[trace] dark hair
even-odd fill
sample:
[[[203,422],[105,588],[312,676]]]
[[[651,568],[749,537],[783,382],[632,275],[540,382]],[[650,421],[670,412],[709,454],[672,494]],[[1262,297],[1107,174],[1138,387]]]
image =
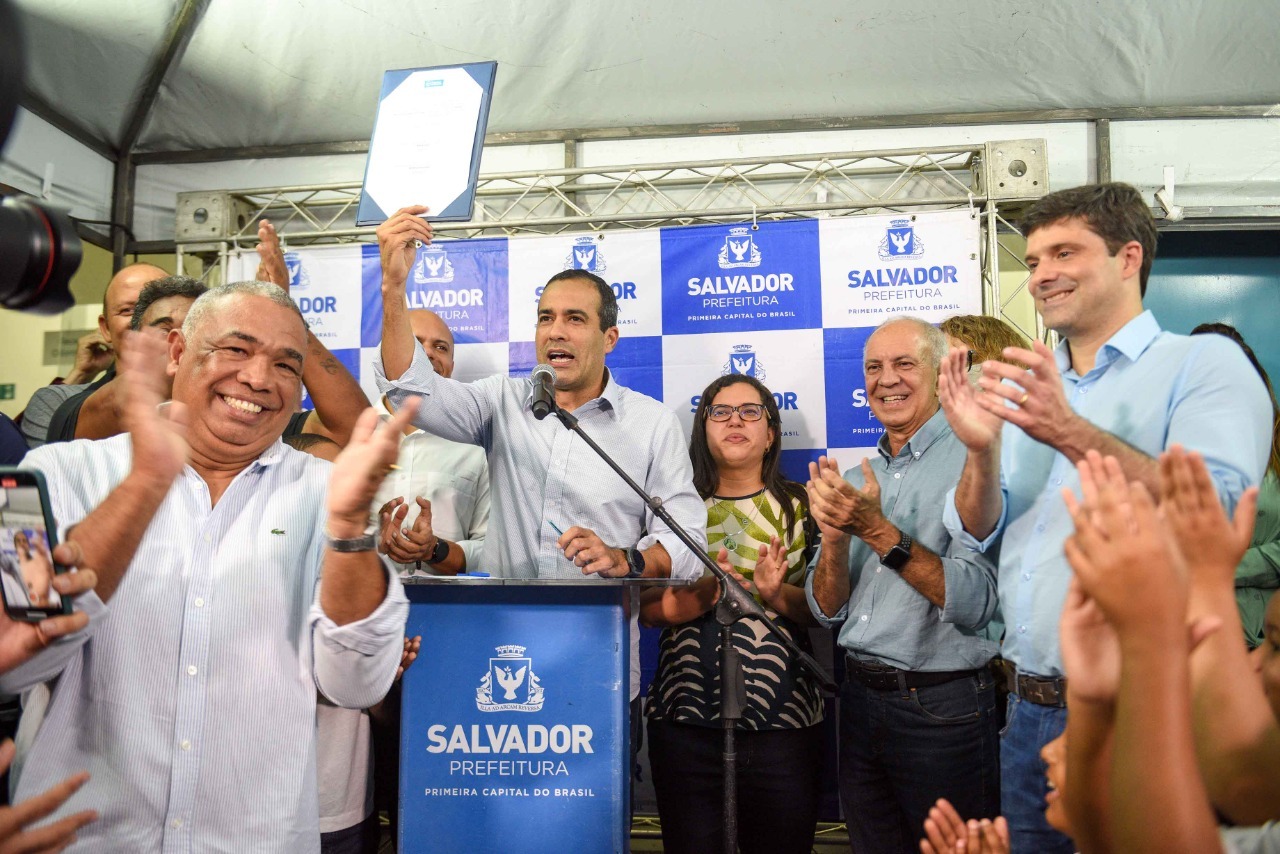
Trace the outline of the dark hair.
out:
[[[1280,478],[1280,406],[1278,406],[1273,386],[1268,374],[1253,350],[1245,341],[1237,329],[1229,324],[1216,322],[1200,324],[1192,330],[1191,334],[1216,334],[1229,338],[1240,347],[1263,381],[1271,400],[1273,411],[1273,432],[1269,462],[1267,469]]]
[[[1157,235],[1156,226],[1149,207],[1135,187],[1120,182],[1077,187],[1048,194],[1031,205],[1021,220],[1023,235],[1028,238],[1035,230],[1069,219],[1080,219],[1104,241],[1111,255],[1115,256],[1124,245],[1131,241],[1138,241],[1143,251],[1139,280],[1141,296],[1145,296],[1149,275],[1156,251]]]
[[[616,295],[608,283],[600,277],[586,270],[568,269],[554,275],[547,281],[547,286],[559,281],[574,280],[580,280],[589,282],[594,285],[600,298],[599,319],[601,331],[605,331],[617,325],[618,309]]]
[[[782,436],[780,415],[775,398],[765,385],[751,376],[740,374],[727,374],[712,381],[703,392],[694,417],[690,446],[690,457],[694,473],[694,487],[704,500],[714,495],[719,485],[718,468],[707,443],[706,426],[708,411],[716,396],[725,388],[738,383],[748,384],[756,390],[766,410],[766,417],[773,430],[773,440],[762,459],[761,476],[766,488],[781,505],[786,525],[785,541],[790,544],[795,521],[794,498],[807,512],[809,503],[805,486],[784,478],[780,468]]]
[[[130,330],[137,331],[141,329],[143,317],[150,306],[161,299],[177,296],[190,298],[194,301],[209,290],[207,286],[192,278],[179,275],[172,275],[154,281],[145,286],[138,296],[130,322]]]
[[[308,452],[312,448],[320,445],[331,444],[341,448],[337,442],[330,438],[321,434],[302,432],[283,438],[284,443],[301,452]]]

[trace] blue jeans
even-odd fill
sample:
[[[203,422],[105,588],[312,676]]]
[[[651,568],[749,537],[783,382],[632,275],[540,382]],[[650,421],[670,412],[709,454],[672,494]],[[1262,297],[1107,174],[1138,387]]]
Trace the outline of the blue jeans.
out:
[[[882,852],[918,854],[924,819],[937,798],[946,797],[965,818],[995,817],[999,807],[999,724],[995,712],[995,693],[992,678],[985,669],[973,675],[939,685],[907,690],[872,690],[849,678],[841,688],[839,790],[853,850],[859,854]]]
[[[1001,765],[1001,807],[1010,829],[1012,854],[1070,854],[1076,850],[1071,840],[1048,825],[1044,815],[1046,793],[1045,764],[1040,757],[1042,747],[1062,733],[1066,723],[1067,712],[1065,708],[1036,705],[1011,694],[1008,699],[1007,722],[1001,737],[1000,753]]]

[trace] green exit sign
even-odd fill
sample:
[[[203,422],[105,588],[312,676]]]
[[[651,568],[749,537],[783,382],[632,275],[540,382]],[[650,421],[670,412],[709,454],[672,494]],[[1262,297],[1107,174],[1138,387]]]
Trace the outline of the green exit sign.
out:
[[[0,384],[0,400],[13,400],[15,397],[15,384]]]

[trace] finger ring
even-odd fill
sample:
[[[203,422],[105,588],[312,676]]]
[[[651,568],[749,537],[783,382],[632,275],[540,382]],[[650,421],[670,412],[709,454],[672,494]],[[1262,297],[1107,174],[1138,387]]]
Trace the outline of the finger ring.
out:
[[[1025,404],[1029,398],[1029,393],[1025,392],[1018,401],[1019,406],[1025,405]]]

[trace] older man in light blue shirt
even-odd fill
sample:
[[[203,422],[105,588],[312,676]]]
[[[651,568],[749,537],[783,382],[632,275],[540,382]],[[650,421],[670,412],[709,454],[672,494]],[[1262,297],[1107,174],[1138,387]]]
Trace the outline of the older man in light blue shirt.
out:
[[[846,653],[846,678],[841,688],[840,791],[853,849],[862,853],[915,851],[923,821],[938,798],[946,797],[966,816],[988,816],[998,811],[998,729],[994,680],[987,666],[996,653],[996,644],[979,633],[996,609],[994,566],[988,557],[955,541],[942,522],[946,491],[958,478],[967,454],[940,410],[936,390],[938,367],[948,348],[945,335],[922,319],[903,317],[886,321],[868,339],[864,359],[867,395],[872,411],[885,429],[878,443],[878,455],[840,477],[833,461],[824,458],[811,468],[811,513],[822,528],[823,542],[805,585],[811,610],[821,624],[839,629],[839,644]]]
[[[947,508],[947,525],[959,540],[977,549],[1000,548],[998,583],[1006,633],[1002,655],[1017,668],[1001,750],[1002,811],[1009,821],[1014,852],[1074,852],[1070,840],[1048,827],[1043,818],[1045,786],[1039,752],[1065,725],[1066,690],[1058,639],[1058,622],[1070,576],[1062,545],[1073,528],[1060,491],[1080,488],[1075,466],[1089,449],[1117,458],[1129,480],[1142,481],[1158,495],[1158,454],[1175,443],[1201,453],[1228,510],[1247,486],[1260,481],[1271,442],[1271,404],[1261,381],[1236,344],[1216,336],[1189,338],[1164,332],[1141,304],[1155,249],[1155,227],[1144,199],[1128,184],[1078,187],[1043,197],[1024,217],[1031,293],[1046,325],[1065,339],[1053,353],[1037,342],[1034,351],[1011,349],[1004,353],[1030,368],[986,361],[977,392],[965,380],[963,350],[948,355],[940,380],[940,399],[954,430],[969,450],[964,470]]]
[[[140,335],[122,356],[128,392],[127,433],[99,442],[73,442],[36,449],[22,463],[44,473],[72,562],[96,569],[99,585],[76,603],[91,618],[87,629],[58,639],[38,656],[0,677],[0,690],[13,694],[55,679],[43,718],[23,719],[25,748],[15,794],[22,799],[83,768],[92,775],[74,804],[96,808],[102,818],[81,831],[73,850],[89,852],[206,851],[318,852],[315,740],[316,691],[338,705],[362,709],[385,695],[400,661],[407,604],[396,573],[378,559],[368,508],[412,408],[379,430],[376,412],[367,411],[334,466],[284,447],[279,436],[299,404],[306,327],[295,305],[273,284],[249,283],[215,288],[194,303],[182,330],[170,333],[168,349],[174,401],[166,417],[157,412],[166,384],[153,368],[165,364],[163,344]]]

